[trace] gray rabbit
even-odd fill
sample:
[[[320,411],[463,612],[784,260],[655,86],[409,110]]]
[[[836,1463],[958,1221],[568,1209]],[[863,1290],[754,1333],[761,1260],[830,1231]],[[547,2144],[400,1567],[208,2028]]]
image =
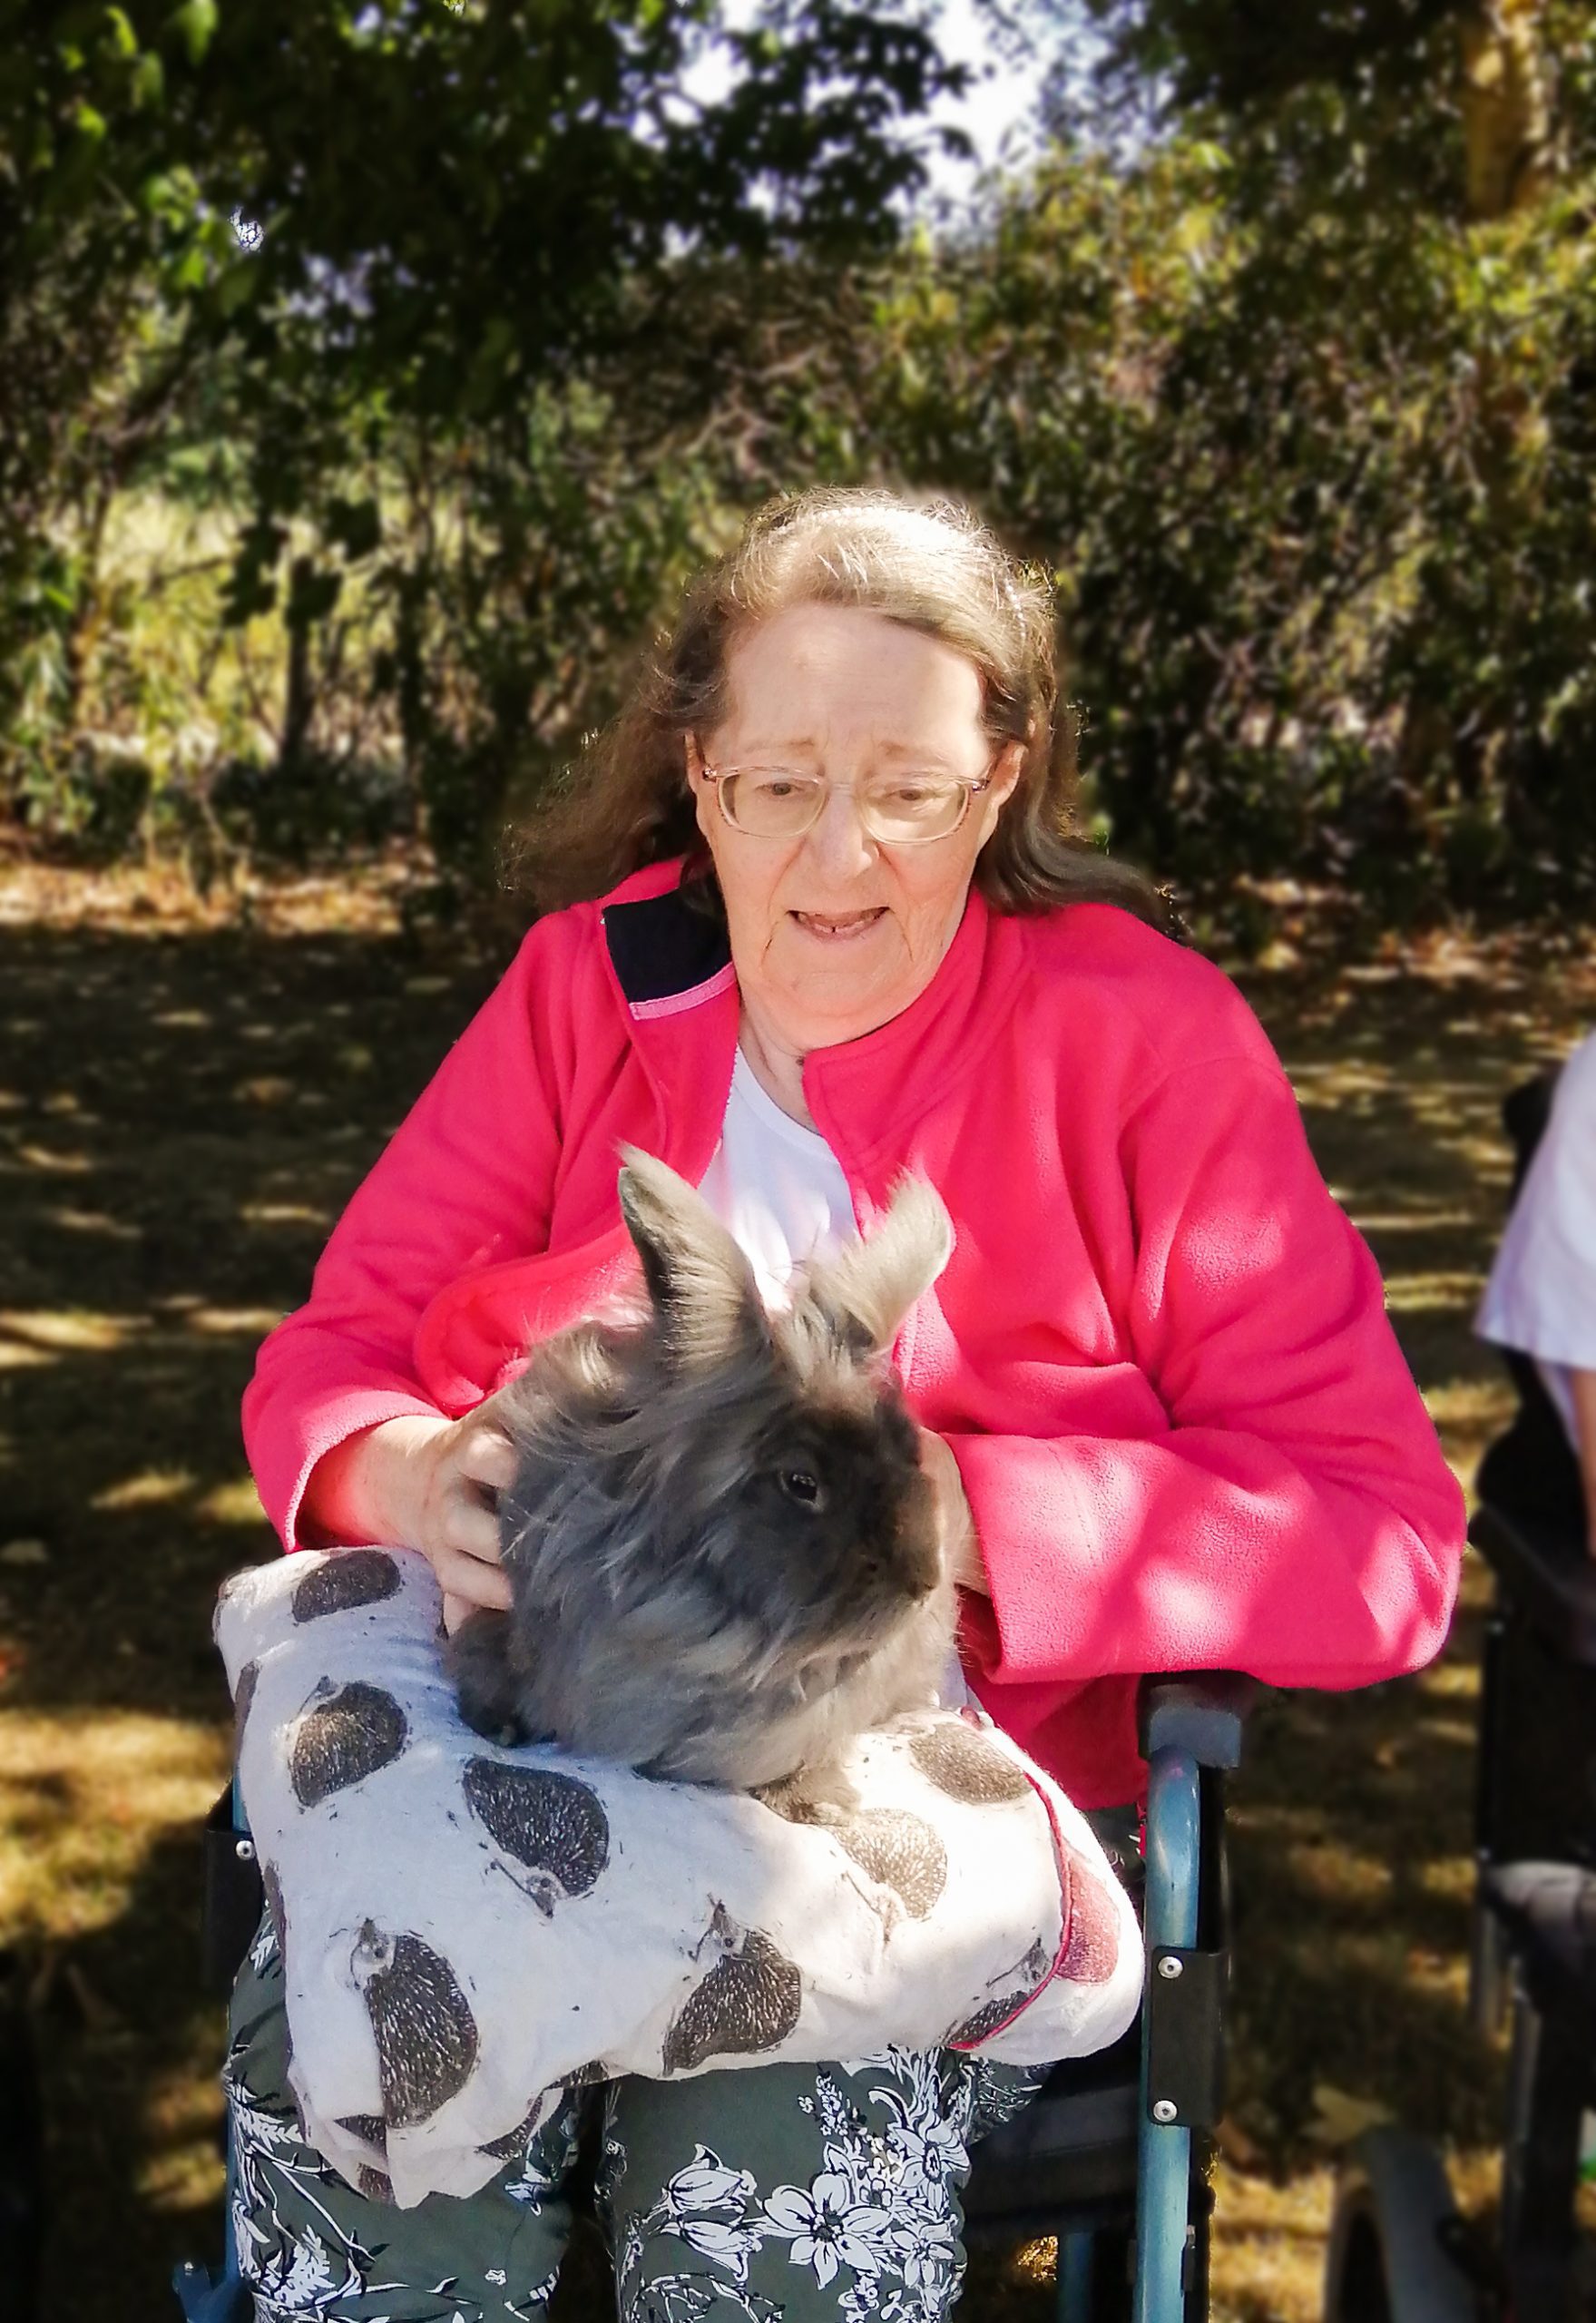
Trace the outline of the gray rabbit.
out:
[[[622,1216],[641,1258],[648,1307],[631,1320],[586,1320],[544,1343],[503,1399],[503,1421],[519,1456],[514,1483],[501,1498],[502,1556],[514,1592],[510,1612],[475,1612],[449,1642],[448,1662],[467,1722],[500,1740],[546,1740],[670,1778],[741,1789],[778,1788],[786,1812],[824,1816],[853,1801],[836,1762],[855,1737],[934,1697],[952,1649],[955,1593],[939,1546],[931,1487],[917,1461],[917,1433],[888,1370],[886,1357],[905,1314],[946,1264],[953,1233],[940,1199],[923,1178],[905,1176],[876,1228],[859,1243],[799,1271],[789,1313],[767,1314],[747,1259],[695,1191],[658,1160],[628,1147],[619,1181]]]

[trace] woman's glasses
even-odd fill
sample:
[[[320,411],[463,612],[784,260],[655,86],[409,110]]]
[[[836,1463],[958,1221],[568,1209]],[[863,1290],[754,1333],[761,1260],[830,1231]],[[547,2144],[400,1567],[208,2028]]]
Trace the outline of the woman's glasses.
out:
[[[857,786],[835,785],[822,777],[775,768],[718,768],[704,765],[702,778],[715,785],[723,817],[735,830],[760,838],[792,839],[806,834],[818,820],[829,790],[851,788],[861,825],[881,845],[902,845],[932,841],[950,836],[964,819],[974,796],[991,786],[991,773],[978,779],[911,773],[876,777]]]

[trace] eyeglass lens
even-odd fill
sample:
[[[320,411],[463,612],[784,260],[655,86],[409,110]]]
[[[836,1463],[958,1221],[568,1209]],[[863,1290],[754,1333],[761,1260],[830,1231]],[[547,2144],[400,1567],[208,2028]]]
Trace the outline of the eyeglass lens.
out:
[[[971,793],[968,784],[950,779],[909,776],[869,782],[854,792],[860,820],[876,837],[886,842],[928,839],[948,835],[963,818]],[[795,837],[808,829],[820,815],[828,785],[818,778],[776,769],[740,769],[724,774],[720,784],[727,818],[751,836]]]

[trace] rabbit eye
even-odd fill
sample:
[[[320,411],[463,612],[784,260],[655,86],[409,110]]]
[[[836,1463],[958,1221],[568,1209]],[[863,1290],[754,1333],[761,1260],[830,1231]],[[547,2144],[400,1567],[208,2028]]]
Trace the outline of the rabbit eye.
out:
[[[810,1507],[818,1507],[822,1502],[822,1492],[818,1479],[809,1471],[794,1466],[778,1470],[778,1480],[780,1487],[787,1495],[801,1505]]]

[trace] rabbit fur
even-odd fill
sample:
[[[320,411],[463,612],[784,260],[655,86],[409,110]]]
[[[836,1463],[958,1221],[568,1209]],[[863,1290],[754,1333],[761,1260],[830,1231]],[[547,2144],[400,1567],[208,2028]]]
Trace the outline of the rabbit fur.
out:
[[[498,1405],[519,1464],[500,1505],[502,1559],[514,1592],[510,1612],[474,1612],[448,1642],[447,1659],[467,1723],[504,1742],[543,1739],[664,1777],[743,1790],[779,1787],[784,1812],[823,1818],[852,1802],[837,1759],[857,1736],[935,1698],[951,1651],[956,1609],[914,1426],[886,1365],[904,1315],[945,1265],[953,1233],[941,1200],[925,1179],[906,1174],[869,1236],[797,1274],[790,1312],[767,1314],[746,1257],[695,1191],[656,1158],[625,1147],[619,1183],[622,1215],[641,1260],[647,1306],[632,1317],[580,1322],[543,1344]]]

